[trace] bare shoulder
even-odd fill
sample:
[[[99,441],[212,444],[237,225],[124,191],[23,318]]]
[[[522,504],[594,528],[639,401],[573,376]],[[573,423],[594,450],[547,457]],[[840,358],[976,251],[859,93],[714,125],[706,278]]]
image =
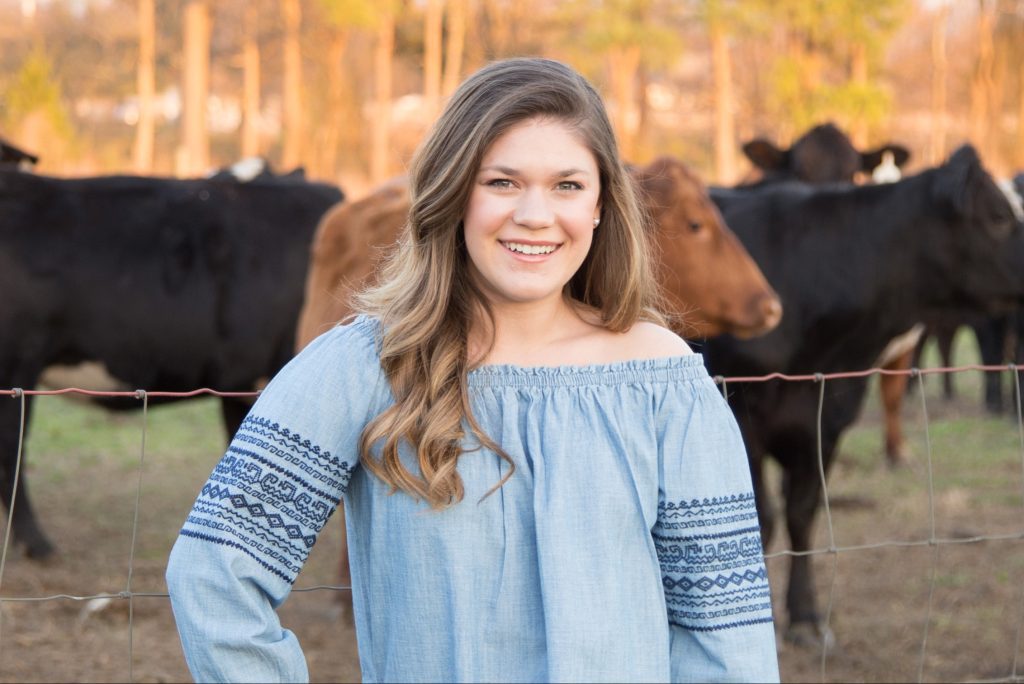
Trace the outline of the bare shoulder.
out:
[[[621,334],[618,341],[624,355],[631,359],[643,359],[690,355],[694,353],[684,340],[668,329],[654,322],[638,321],[626,332]]]

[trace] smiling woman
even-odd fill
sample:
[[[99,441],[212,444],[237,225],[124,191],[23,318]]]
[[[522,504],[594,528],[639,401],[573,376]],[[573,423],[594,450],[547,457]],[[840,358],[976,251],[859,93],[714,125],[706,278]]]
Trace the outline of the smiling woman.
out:
[[[460,86],[415,157],[410,173],[411,209],[403,235],[375,287],[361,294],[362,314],[313,341],[268,385],[201,493],[172,553],[166,577],[189,666],[198,680],[291,681],[308,678],[302,651],[273,611],[286,597],[328,516],[345,499],[356,630],[365,681],[631,681],[778,680],[772,614],[749,473],[739,431],[701,359],[662,324],[643,218],[600,99],[590,84],[566,65],[545,59],[514,59],[488,65]]]
[[[464,220],[465,242],[470,261],[470,274],[492,305],[516,303],[541,306],[548,302],[561,306],[564,287],[580,267],[589,251],[594,231],[599,223],[600,177],[593,155],[568,126],[558,120],[530,119],[514,127],[496,140],[485,154],[477,180],[471,192]]]

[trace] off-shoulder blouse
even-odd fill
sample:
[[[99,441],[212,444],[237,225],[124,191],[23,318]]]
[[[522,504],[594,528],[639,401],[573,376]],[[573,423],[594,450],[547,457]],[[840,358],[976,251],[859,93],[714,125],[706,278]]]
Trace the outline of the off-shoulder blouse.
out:
[[[364,681],[774,681],[778,676],[771,606],[754,498],[743,443],[731,413],[697,355],[582,366],[545,367],[485,366],[469,372],[470,404],[478,425],[510,455],[516,471],[505,485],[484,497],[510,467],[492,451],[475,447],[457,461],[466,497],[440,513],[402,492],[389,495],[389,487],[358,465],[358,440],[365,425],[394,401],[379,361],[380,322],[365,315],[323,334],[287,365],[264,390],[201,491],[170,556],[167,582],[188,665],[199,681],[303,681],[309,677],[295,634],[280,625],[274,609],[285,600],[324,524],[342,500],[345,506],[358,651]],[[400,455],[414,473],[419,471],[410,449]]]

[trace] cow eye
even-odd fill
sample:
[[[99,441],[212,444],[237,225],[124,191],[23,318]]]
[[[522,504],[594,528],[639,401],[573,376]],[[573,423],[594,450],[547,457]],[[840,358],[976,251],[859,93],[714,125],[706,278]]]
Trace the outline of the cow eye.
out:
[[[699,232],[703,226],[702,222],[695,221],[691,221],[689,224],[690,231],[694,233]]]

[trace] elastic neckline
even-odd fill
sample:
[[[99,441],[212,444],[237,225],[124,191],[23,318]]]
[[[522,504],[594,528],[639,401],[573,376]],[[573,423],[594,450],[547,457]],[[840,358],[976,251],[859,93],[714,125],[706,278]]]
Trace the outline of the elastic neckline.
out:
[[[704,365],[702,354],[695,353],[690,355],[637,359],[599,364],[552,366],[521,366],[510,364],[488,364],[468,371],[468,388],[527,387],[567,387],[675,382],[687,382],[709,377]],[[359,313],[349,324],[365,332],[375,340],[379,353],[382,325],[377,318]]]
[[[526,367],[507,364],[484,365],[468,372],[468,384],[469,388],[484,387],[564,387],[594,385],[615,385],[640,383],[683,382],[708,377],[701,354],[630,360],[600,364]]]

